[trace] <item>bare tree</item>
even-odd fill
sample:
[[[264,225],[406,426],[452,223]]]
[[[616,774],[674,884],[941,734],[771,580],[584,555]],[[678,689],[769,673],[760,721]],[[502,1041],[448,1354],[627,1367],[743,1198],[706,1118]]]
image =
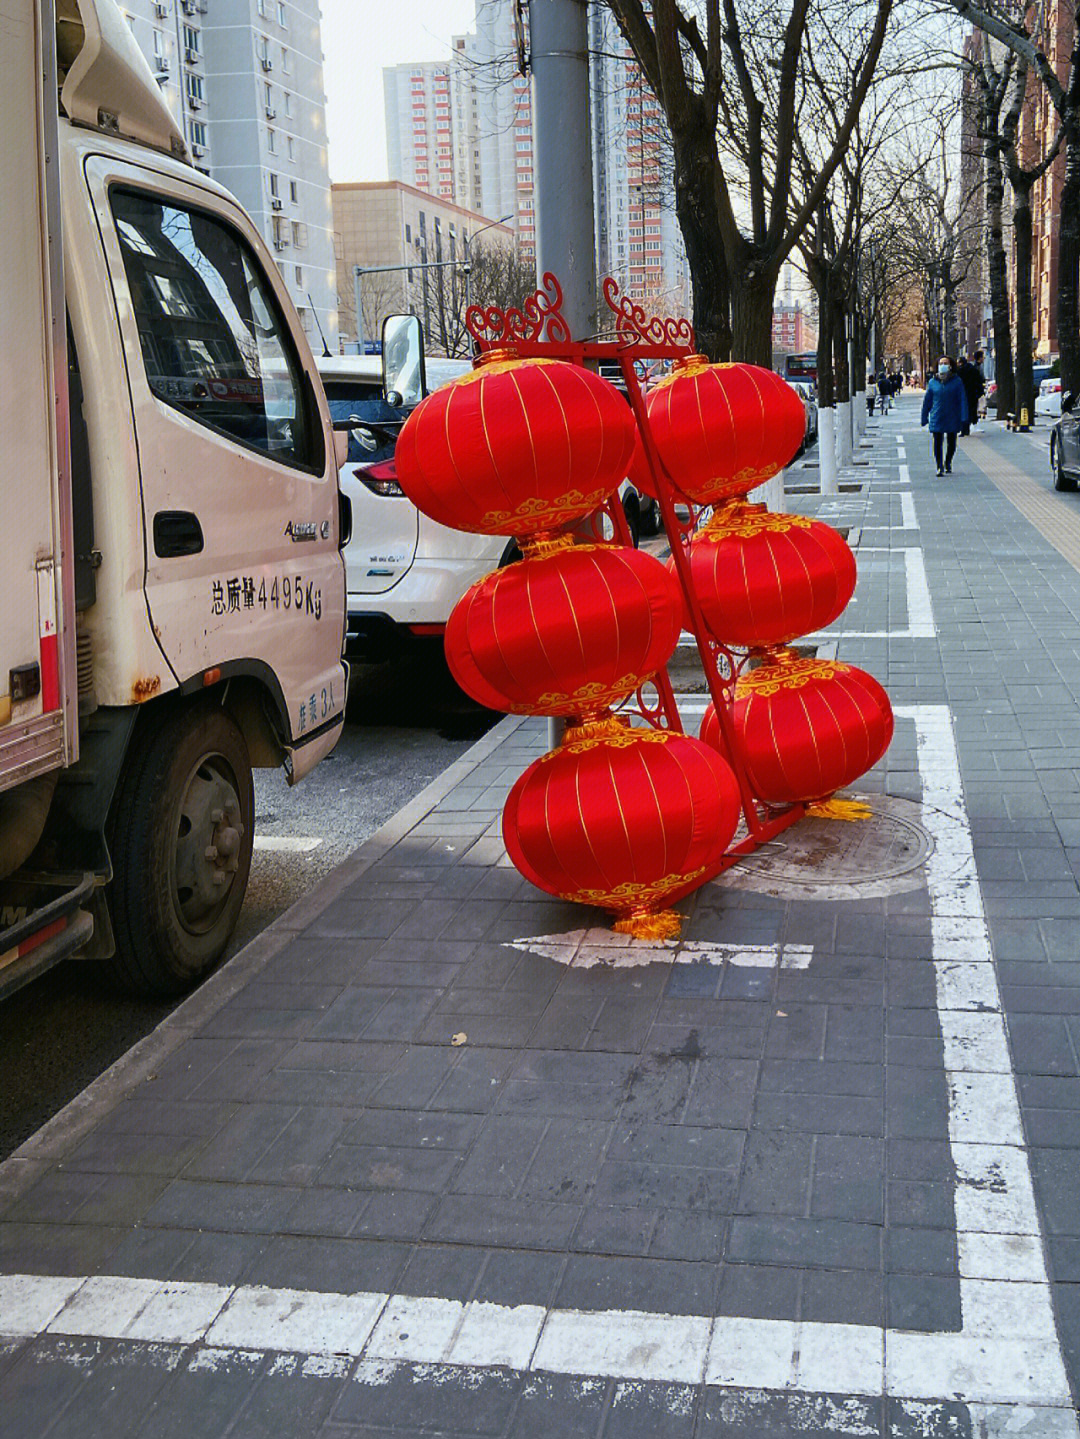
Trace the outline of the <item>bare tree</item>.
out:
[[[994,342],[996,394],[995,403],[999,417],[1012,411],[1014,398],[1014,374],[1012,360],[1011,327],[1003,221],[1005,180],[1001,146],[1001,113],[1016,64],[1016,56],[1007,49],[1000,57],[995,55],[985,34],[977,58],[968,61],[978,92],[977,134],[982,143],[985,216],[985,246]]]
[[[1002,151],[1013,199],[1013,222],[1015,253],[1015,365],[1016,381],[1015,412],[1019,417],[1025,410],[1030,417],[1034,412],[1032,279],[1032,230],[1031,188],[1054,162],[1064,134],[1060,128],[1040,159],[1030,166],[1023,165],[1018,142],[1018,128],[1029,90],[1029,71],[1027,63],[1022,57],[1017,57],[1011,100],[1003,122]]]
[[[1055,110],[1063,135],[1066,155],[1064,181],[1061,194],[1058,257],[1057,328],[1063,389],[1080,390],[1080,6],[1074,6],[1072,45],[1065,82],[1060,79],[1046,53],[1045,38],[1040,32],[1044,21],[1043,7],[1024,8],[1018,19],[1015,6],[1004,0],[977,5],[970,0],[947,0],[953,9],[978,29],[1003,44],[1038,76]]]
[[[470,272],[468,289],[471,302],[485,307],[496,306],[502,309],[521,308],[537,289],[535,261],[525,259],[513,246],[476,244],[469,249]]]
[[[771,316],[779,269],[814,217],[846,150],[886,38],[894,0],[863,0],[829,7],[829,0],[793,0],[787,15],[777,3],[749,5],[736,0],[704,0],[698,14],[674,0],[606,0],[666,115],[673,143],[675,203],[694,283],[694,324],[702,347],[715,358],[735,356],[768,365],[771,361]],[[803,60],[815,25],[841,35],[847,63],[845,94],[836,97],[839,124],[818,159],[813,184],[793,202],[792,179],[800,106],[811,85]]]

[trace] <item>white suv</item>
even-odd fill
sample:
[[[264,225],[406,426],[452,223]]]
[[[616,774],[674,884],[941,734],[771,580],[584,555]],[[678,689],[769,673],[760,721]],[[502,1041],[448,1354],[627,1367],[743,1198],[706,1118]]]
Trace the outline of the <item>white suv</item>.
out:
[[[397,484],[393,463],[394,435],[408,410],[391,406],[384,397],[382,362],[379,357],[344,356],[316,359],[334,422],[356,417],[362,425],[350,433],[348,456],[340,471],[339,485],[351,508],[351,537],[345,549],[348,621],[346,656],[357,661],[377,661],[391,654],[409,635],[441,634],[454,604],[469,585],[516,554],[511,538],[478,535],[446,528],[419,512]],[[467,360],[427,361],[428,385],[433,388],[471,369]]]

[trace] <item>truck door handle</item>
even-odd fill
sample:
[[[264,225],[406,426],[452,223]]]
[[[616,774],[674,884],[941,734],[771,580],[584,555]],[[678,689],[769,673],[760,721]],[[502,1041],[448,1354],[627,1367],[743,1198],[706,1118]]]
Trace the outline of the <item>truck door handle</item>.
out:
[[[155,514],[153,522],[153,534],[155,555],[162,558],[185,556],[200,553],[204,547],[204,539],[201,526],[195,514],[183,511],[162,511]]]

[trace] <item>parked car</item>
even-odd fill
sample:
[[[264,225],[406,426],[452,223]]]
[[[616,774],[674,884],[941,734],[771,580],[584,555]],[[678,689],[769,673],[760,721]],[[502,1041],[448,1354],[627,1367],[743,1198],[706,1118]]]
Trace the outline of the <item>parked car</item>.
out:
[[[358,662],[380,662],[414,638],[441,634],[456,602],[469,586],[492,570],[521,557],[514,537],[481,535],[447,528],[417,510],[398,484],[394,462],[396,435],[405,418],[422,396],[472,369],[469,360],[424,358],[421,351],[396,361],[392,341],[384,342],[385,361],[377,356],[331,356],[316,359],[335,428],[349,428],[348,456],[339,473],[339,486],[351,512],[351,535],[345,549],[347,604],[346,657]],[[644,506],[651,503],[625,480],[620,492],[632,534],[637,542]],[[612,529],[608,520],[602,527],[605,535]]]
[[[1035,413],[1052,417],[1059,417],[1062,412],[1061,405],[1062,391],[1060,377],[1050,377],[1042,381],[1035,402]]]
[[[818,438],[818,409],[815,386],[808,380],[788,380],[791,386],[800,396],[803,402],[806,413],[806,425],[803,448],[805,449]]]
[[[1060,417],[1052,428],[1050,439],[1050,466],[1055,490],[1062,492],[1076,491],[1080,482],[1080,415],[1076,408],[1078,396],[1070,391],[1060,396]]]

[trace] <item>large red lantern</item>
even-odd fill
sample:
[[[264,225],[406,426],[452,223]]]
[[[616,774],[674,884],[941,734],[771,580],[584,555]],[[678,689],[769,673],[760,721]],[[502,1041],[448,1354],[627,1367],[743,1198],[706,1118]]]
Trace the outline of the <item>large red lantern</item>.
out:
[[[805,435],[805,407],[797,392],[772,371],[748,364],[713,365],[702,355],[692,355],[676,362],[672,373],[656,385],[646,397],[647,414],[659,455],[678,489],[697,503],[712,504],[744,495],[779,472],[796,455]]]
[[[893,737],[893,717],[888,696],[880,684],[866,672],[839,662],[800,658],[791,650],[781,650],[737,681],[732,717],[752,790],[763,802],[779,804],[818,800],[853,782],[881,758]]]
[[[404,491],[422,511],[447,527],[485,534],[527,535],[563,526],[595,510],[624,479],[634,445],[635,427],[631,409],[612,384],[581,366],[547,359],[516,359],[509,350],[493,350],[480,357],[476,369],[425,397],[404,423],[395,450],[397,477]]]
[[[535,761],[513,785],[503,813],[503,836],[512,861],[525,878],[552,895],[612,910],[619,916],[615,929],[640,937],[667,937],[678,932],[679,919],[663,909],[716,873],[739,818],[739,792],[729,765],[700,742],[669,730],[630,728],[627,722],[611,717],[569,729],[560,747]]]
[[[851,548],[835,529],[822,522],[800,516],[770,512],[764,507],[735,501],[718,510],[690,542],[689,557],[692,581],[706,624],[715,638],[728,645],[751,647],[779,645],[828,626],[844,609],[854,589],[857,569]]]
[[[574,543],[568,535],[526,547],[526,558],[488,575],[468,589],[451,614],[444,643],[449,666],[459,685],[482,705],[515,713],[572,716],[596,715],[622,700],[666,663],[678,643],[683,609],[681,589],[662,563],[647,553],[623,546]]]

